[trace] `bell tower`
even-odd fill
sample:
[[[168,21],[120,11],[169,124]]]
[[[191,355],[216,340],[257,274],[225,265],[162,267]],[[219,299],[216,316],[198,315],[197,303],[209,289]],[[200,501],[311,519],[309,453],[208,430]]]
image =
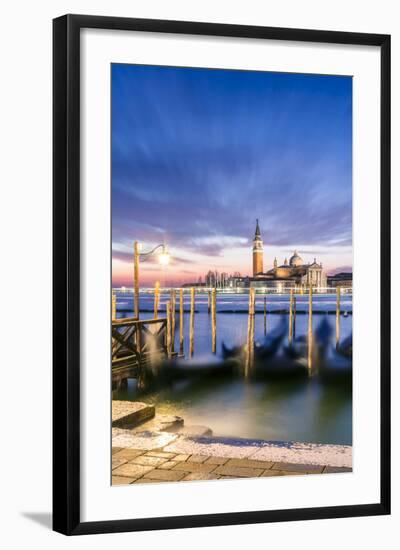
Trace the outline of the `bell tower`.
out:
[[[261,235],[258,218],[256,221],[256,226],[255,235],[253,241],[253,276],[255,277],[263,272],[263,242],[261,238]]]

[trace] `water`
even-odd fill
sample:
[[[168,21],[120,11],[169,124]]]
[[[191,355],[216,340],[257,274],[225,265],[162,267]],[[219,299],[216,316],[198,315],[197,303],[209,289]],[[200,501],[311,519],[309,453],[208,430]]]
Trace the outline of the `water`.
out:
[[[184,381],[150,394],[139,394],[135,380],[129,380],[127,388],[114,393],[114,398],[137,400],[155,404],[159,413],[179,415],[184,418],[186,425],[197,424],[209,426],[216,436],[270,440],[341,444],[352,444],[352,408],[351,389],[343,385],[322,385],[317,379],[266,381],[259,382],[228,378]],[[219,354],[222,340],[228,347],[246,343],[248,295],[227,294],[217,296],[217,354]],[[196,295],[195,335],[195,356],[210,357],[211,343],[211,317],[207,312],[207,294]],[[307,333],[308,315],[299,313],[308,311],[308,295],[297,295],[296,337]],[[348,336],[352,329],[352,304],[351,295],[344,295],[341,300],[341,310],[351,313],[346,317],[341,316],[341,338]],[[336,295],[314,295],[314,312],[335,312]],[[117,293],[118,317],[132,316],[132,294]],[[288,295],[267,295],[267,307],[269,311],[288,310]],[[139,297],[141,310],[141,319],[152,318],[153,296],[144,294]],[[264,320],[261,314],[255,316],[255,338],[262,338],[264,333]],[[274,329],[281,322],[281,314],[267,314],[267,331]],[[314,314],[313,323],[314,330],[325,316],[334,327],[335,315]],[[188,354],[187,330],[190,316],[186,312],[184,321],[185,327],[185,354]],[[163,294],[160,301],[160,316],[163,316],[168,295]],[[256,295],[256,311],[263,311],[263,296]],[[185,294],[185,310],[189,310],[189,296]]]

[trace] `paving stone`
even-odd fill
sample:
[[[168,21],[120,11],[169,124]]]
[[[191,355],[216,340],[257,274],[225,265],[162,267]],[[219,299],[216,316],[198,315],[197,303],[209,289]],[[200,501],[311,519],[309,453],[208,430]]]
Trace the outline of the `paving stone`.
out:
[[[146,452],[153,450],[165,450],[162,448],[176,440],[178,436],[167,432],[139,432],[135,429],[130,429],[112,428],[112,445],[140,450]],[[179,451],[171,450],[175,453],[177,452],[191,454],[186,451]]]
[[[248,467],[252,468],[271,469],[274,464],[274,462],[267,461],[263,461],[251,459],[244,458],[242,459],[230,459],[226,464],[226,466],[244,467],[248,468]]]
[[[261,477],[268,477],[279,476],[296,475],[300,475],[303,473],[301,472],[294,472],[269,469],[270,470],[265,470],[261,475]]]
[[[174,470],[168,470],[154,469],[149,472],[145,474],[144,479],[158,480],[163,481],[178,481],[185,477],[185,472],[182,472]]]
[[[319,465],[305,464],[294,463],[290,463],[276,462],[272,468],[277,470],[286,471],[291,471],[303,473],[322,473],[324,467]]]
[[[206,462],[207,464],[222,465],[226,463],[229,459],[228,458],[220,457],[209,457]]]
[[[262,474],[263,470],[261,469],[255,468],[231,466],[224,465],[218,467],[214,472],[215,474],[228,475],[235,477],[258,477]]]
[[[184,477],[181,481],[185,481],[206,480],[210,480],[219,479],[219,476],[213,473],[193,472]]]
[[[125,476],[135,478],[141,477],[148,472],[154,468],[151,466],[147,466],[131,463],[127,463],[117,468],[113,472],[114,474],[120,476]]]
[[[129,461],[145,453],[145,451],[143,450],[134,449],[130,448],[125,448],[118,452],[113,455],[113,459],[120,458],[127,459],[125,460]]]
[[[171,459],[176,456],[176,454],[162,451],[150,451],[145,453],[146,456],[153,456],[158,458],[162,458]]]
[[[187,460],[191,455],[187,454],[179,454],[174,457],[174,461],[182,462]]]
[[[125,485],[130,484],[135,481],[135,478],[131,478],[123,476],[112,476],[112,484],[113,486],[118,485]]]
[[[113,470],[126,463],[127,463],[127,460],[123,458],[117,458],[113,457],[112,460],[112,470]]]
[[[338,467],[326,466],[323,471],[323,473],[340,473],[351,472],[353,471],[352,468],[342,467]]]
[[[188,462],[202,463],[206,461],[208,457],[203,455],[192,455],[188,458]]]
[[[114,454],[124,449],[121,447],[112,447],[112,454]]]
[[[210,472],[215,469],[216,466],[212,464],[202,463],[191,462],[185,461],[187,462],[179,462],[173,469],[174,471],[179,470],[177,471],[192,472],[206,472],[206,473]]]
[[[149,456],[140,455],[131,460],[130,463],[140,464],[148,466],[157,467],[166,462],[167,462],[167,458],[161,458]]]
[[[158,466],[158,469],[162,469],[169,470],[171,469],[178,464],[178,462],[172,461],[168,461]]]

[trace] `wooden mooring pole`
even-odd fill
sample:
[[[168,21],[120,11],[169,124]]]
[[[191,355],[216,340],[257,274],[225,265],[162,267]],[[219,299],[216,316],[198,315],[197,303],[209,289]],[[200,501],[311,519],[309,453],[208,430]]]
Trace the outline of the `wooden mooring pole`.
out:
[[[134,317],[139,318],[139,244],[136,240],[134,243],[134,281]]]
[[[266,305],[267,301],[266,302],[266,297],[264,297],[264,308],[263,312],[264,320],[264,336],[266,336],[267,330],[267,309]]]
[[[312,286],[310,283],[309,290],[309,304],[308,327],[308,372],[310,377],[312,373],[313,341],[313,323],[312,319],[313,313],[313,293]]]
[[[245,368],[245,377],[247,378],[253,366],[254,360],[254,324],[255,302],[255,289],[250,287],[249,296],[248,324],[247,339],[246,361]]]
[[[216,341],[217,336],[216,329],[216,290],[215,287],[212,291],[211,300],[211,313],[212,335],[212,353],[216,353]]]
[[[158,319],[159,301],[160,288],[160,284],[159,281],[156,281],[155,285],[154,294],[154,319]]]
[[[166,339],[167,357],[170,358],[171,356],[171,306],[171,302],[167,300],[166,307]]]
[[[190,311],[189,334],[189,356],[192,357],[194,352],[194,326],[195,304],[195,289],[193,286],[190,290]]]
[[[288,340],[290,346],[292,344],[293,336],[293,289],[290,289],[289,311],[289,329]]]
[[[182,357],[184,354],[184,308],[183,293],[183,289],[181,288],[179,292],[180,305],[179,314],[179,343],[180,341],[179,353]]]
[[[208,307],[207,309],[209,315],[211,311],[211,292],[209,289],[208,294]]]
[[[340,287],[337,287],[336,292],[336,347],[338,347],[340,338],[340,309],[341,295],[341,291]]]
[[[295,339],[296,335],[296,322],[297,304],[297,300],[296,296],[294,296],[293,307],[293,339]]]
[[[117,303],[116,296],[114,292],[112,292],[112,320],[113,322],[116,318],[116,309]]]
[[[171,289],[171,341],[172,339],[171,346],[171,352],[174,353],[175,347],[175,337],[176,315],[176,293],[175,289]]]

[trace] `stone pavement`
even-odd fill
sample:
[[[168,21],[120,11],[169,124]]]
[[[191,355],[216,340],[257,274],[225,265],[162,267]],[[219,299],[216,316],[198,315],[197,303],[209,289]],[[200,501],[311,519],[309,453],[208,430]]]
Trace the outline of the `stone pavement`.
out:
[[[241,458],[234,458],[213,456],[197,454],[181,454],[157,449],[151,450],[113,446],[112,451],[112,485],[124,485],[136,483],[149,483],[243,478],[314,474],[341,473],[353,471],[348,467],[337,467],[312,464],[279,462]]]

